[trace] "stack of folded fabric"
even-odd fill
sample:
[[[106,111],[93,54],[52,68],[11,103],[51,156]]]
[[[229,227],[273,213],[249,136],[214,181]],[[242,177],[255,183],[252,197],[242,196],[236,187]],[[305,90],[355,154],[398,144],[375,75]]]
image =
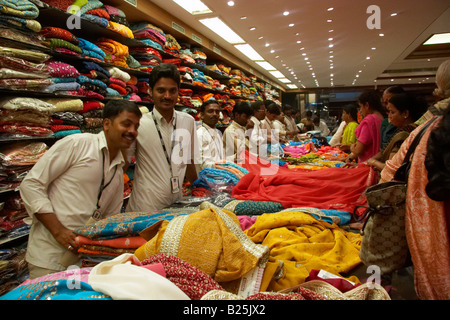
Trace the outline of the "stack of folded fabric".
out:
[[[82,38],[79,38],[79,47],[81,48],[82,52],[82,57],[87,58],[94,60],[101,61],[101,62],[105,60],[105,56],[106,56],[105,52],[103,50],[93,43],[89,41]]]
[[[204,73],[197,69],[192,69],[194,75],[192,84],[203,87],[207,87],[208,83],[208,81],[204,74]]]
[[[190,108],[194,108],[196,107],[192,104],[191,99],[193,92],[191,89],[184,89],[180,88],[179,91],[179,103],[185,106],[192,107]]]
[[[193,54],[190,48],[190,44],[184,43],[180,43],[179,57],[185,62],[190,63],[195,63],[195,59],[193,58]]]
[[[194,78],[194,73],[192,69],[188,67],[184,66],[180,66],[182,67],[178,67],[178,69],[180,73],[181,82],[188,83],[192,83]]]
[[[105,28],[107,28],[109,23],[110,17],[109,12],[108,14],[107,10],[102,7],[103,8],[96,8],[92,9],[81,15],[81,17],[86,19],[101,26]]]
[[[82,110],[77,112],[83,117],[84,121],[82,128],[81,126],[81,131],[84,132],[96,133],[100,132],[103,128],[103,124],[102,111],[104,107],[104,103],[97,101],[92,100],[90,101],[84,101]]]
[[[83,90],[83,92],[91,92],[97,94],[99,99],[104,99],[107,94],[107,90],[106,90],[108,86],[102,81],[97,79],[94,79],[84,75],[81,75],[77,77],[77,82],[81,85],[80,90]]]
[[[163,51],[166,41],[166,36],[163,30],[155,26],[148,22],[139,22],[130,25],[130,28],[133,32],[135,38],[152,47]]]
[[[165,51],[173,55],[179,56],[181,47],[177,40],[170,34],[166,34],[166,41],[164,47],[164,51]]]
[[[117,98],[121,98],[123,99],[128,93],[127,89],[126,88],[126,83],[131,80],[131,78],[130,74],[116,67],[111,67],[106,70],[108,71],[110,75],[108,88],[111,97],[113,96]]]
[[[6,51],[5,53],[0,55],[0,87],[5,89],[32,90],[38,90],[51,84],[53,84],[49,78],[49,71],[45,63],[37,63],[21,58],[8,56]]]
[[[43,44],[51,48],[57,52],[67,54],[78,56],[81,56],[82,51],[79,46],[80,42],[79,39],[70,32],[64,29],[59,28],[55,27],[44,27],[40,32],[40,36],[44,37]]]
[[[222,64],[218,64],[217,66],[219,70],[220,70],[222,74],[226,76],[230,76],[231,68],[227,67]]]
[[[107,62],[119,66],[127,68],[129,67],[126,62],[129,55],[129,47],[119,42],[112,39],[101,37],[96,41],[96,45],[105,53],[105,62]]]
[[[135,48],[130,48],[130,52],[135,59],[140,63],[141,67],[139,67],[139,70],[147,72],[150,72],[154,67],[158,65],[162,62],[162,58],[160,53],[155,49],[148,47],[133,47]]]
[[[36,19],[39,15],[39,9],[32,1],[24,0],[16,1],[18,0],[0,0],[0,23],[9,27],[17,28],[25,31],[39,33],[42,27],[40,23]]]
[[[80,75],[85,76],[89,78],[95,80],[100,81],[104,84],[97,84],[103,89],[105,89],[105,85],[108,86],[110,82],[109,78],[111,77],[108,71],[104,68],[98,64],[94,62],[83,61],[75,65],[77,69],[80,73]],[[108,89],[106,89],[107,93],[108,96]],[[104,90],[101,91],[104,93]]]
[[[10,249],[0,249],[0,296],[2,296],[9,292],[19,285],[29,277],[28,270],[28,265],[25,259],[26,249],[27,248],[21,247]]]
[[[57,93],[70,94],[75,95],[80,88],[80,84],[76,80],[80,74],[76,67],[70,64],[63,62],[54,60],[50,60],[46,62],[47,67],[52,83],[50,86],[46,87],[44,91],[48,92]]]
[[[66,113],[70,112],[75,113],[83,109],[83,101],[80,99],[58,99],[54,98],[52,99],[46,99],[45,102],[52,104],[55,108],[53,113],[61,112],[59,113]],[[58,124],[52,123],[50,128],[54,134],[55,138],[61,138],[72,134],[81,133],[80,126],[78,125],[72,125]]]
[[[149,214],[147,213],[127,212],[115,215],[101,220],[77,229],[75,232],[78,236],[76,241],[78,245],[78,251],[82,258],[82,262],[84,266],[92,266],[100,262],[110,260],[124,253],[129,252],[133,253],[137,248],[146,243],[146,240],[140,237],[139,233],[148,227],[161,220],[170,220],[183,213],[158,212]]]
[[[50,115],[54,108],[54,106],[42,100],[33,98],[25,98],[18,97],[14,98],[3,98],[0,102],[0,132],[5,133],[3,138],[27,136],[51,136],[52,132],[50,129]]]
[[[195,63],[201,66],[206,67],[206,61],[207,57],[203,50],[199,48],[193,48],[192,50],[193,56],[194,61],[195,59]]]

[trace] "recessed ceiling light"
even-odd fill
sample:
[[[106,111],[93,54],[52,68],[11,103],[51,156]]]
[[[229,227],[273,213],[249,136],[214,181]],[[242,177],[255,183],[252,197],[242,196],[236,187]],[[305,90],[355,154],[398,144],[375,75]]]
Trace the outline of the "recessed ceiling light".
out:
[[[332,41],[334,39],[332,38],[328,38],[328,41]]]
[[[294,25],[292,22],[290,25],[289,23],[289,27],[293,27]]]
[[[212,18],[202,19],[201,18],[200,22],[216,33],[224,39],[230,43],[234,44],[241,43],[245,43],[245,41],[230,28],[220,19],[217,17]]]
[[[240,19],[244,20],[248,18],[246,16],[242,16]]]
[[[184,9],[193,15],[209,13],[213,12],[202,2],[203,1],[197,0],[187,1],[181,0],[172,0]]]
[[[274,67],[269,63],[265,61],[256,61],[256,63],[266,70],[270,71],[274,71],[277,69]]]
[[[303,57],[304,56],[308,55],[306,53],[302,53]]]
[[[248,44],[240,44],[234,46],[245,55],[252,60],[265,60]]]
[[[302,42],[300,40],[296,42],[299,44]]]
[[[270,53],[274,53],[276,51],[272,49],[270,52]]]
[[[267,43],[266,42],[265,47],[269,47],[270,45],[271,44]]]
[[[334,32],[334,30],[332,29],[330,29],[329,32],[330,33]]]
[[[262,36],[258,38],[259,40],[264,38],[262,37],[264,36]]]
[[[379,36],[382,37],[385,35],[382,33],[380,33]]]
[[[300,49],[300,50],[304,50],[306,48],[303,47],[301,48]]]
[[[330,23],[334,20],[328,19],[327,22]]]
[[[331,7],[327,9],[327,11],[331,11],[335,9],[332,7]]]
[[[368,60],[372,59],[368,56],[368,57],[365,58]]]
[[[335,46],[332,44],[329,45],[330,49],[331,48]]]
[[[441,33],[439,34],[435,34],[427,40],[424,44],[425,45],[442,44],[446,43],[450,43],[450,33]]]
[[[253,31],[257,29],[255,27],[251,27],[250,30]]]
[[[285,16],[289,15],[289,11],[284,11],[286,12],[283,12],[284,17]]]
[[[373,47],[370,49],[375,50],[376,50],[376,47]]]
[[[392,13],[391,16],[397,16],[399,14],[397,13]]]
[[[228,6],[234,6],[235,2],[234,4],[234,1],[229,1],[227,2]]]

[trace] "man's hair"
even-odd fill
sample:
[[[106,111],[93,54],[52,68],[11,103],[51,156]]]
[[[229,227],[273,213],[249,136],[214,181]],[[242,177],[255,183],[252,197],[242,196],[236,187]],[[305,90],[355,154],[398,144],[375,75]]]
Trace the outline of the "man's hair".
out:
[[[307,118],[308,117],[312,117],[313,113],[311,112],[313,111],[307,110],[305,114]]]
[[[236,104],[233,109],[233,115],[238,114],[246,113],[248,116],[252,116],[253,114],[253,110],[251,107],[249,102],[245,101],[241,101],[237,103]]]
[[[109,119],[114,120],[121,112],[126,111],[133,113],[139,117],[143,116],[138,106],[135,102],[126,100],[109,100],[103,109],[102,114],[103,119]]]
[[[218,104],[220,108],[220,105],[218,101],[214,99],[210,99],[202,103],[202,105],[200,107],[200,112],[204,112],[207,106],[211,104]]]
[[[279,106],[276,104],[274,103],[267,106],[267,112],[271,114],[281,115],[279,114],[281,114],[281,110]]]
[[[260,110],[262,105],[264,105],[265,106],[263,101],[259,100],[257,101],[256,101],[252,103],[251,102],[251,107],[254,112],[256,112]]]
[[[153,68],[150,74],[149,83],[149,87],[153,88],[158,80],[162,78],[169,78],[174,80],[177,84],[178,88],[180,87],[180,74],[177,68],[174,64],[168,63],[162,63],[157,66]]]
[[[390,86],[392,87],[388,87],[385,91],[388,93],[395,94],[401,94],[405,93],[405,89],[404,91],[403,87],[399,86]]]

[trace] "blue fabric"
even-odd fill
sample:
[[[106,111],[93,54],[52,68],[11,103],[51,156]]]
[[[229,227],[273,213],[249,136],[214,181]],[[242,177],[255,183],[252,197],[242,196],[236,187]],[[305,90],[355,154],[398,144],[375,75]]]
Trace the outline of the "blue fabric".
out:
[[[330,217],[332,217],[332,216],[340,218],[340,222],[337,224],[341,225],[344,225],[350,223],[351,217],[351,213],[343,211],[341,211],[330,209],[318,209],[321,211],[326,215]]]
[[[99,55],[103,57],[102,61],[106,55],[99,47],[91,42],[81,38],[79,38],[80,43],[79,46],[82,50],[91,51],[95,52],[98,56]]]
[[[77,130],[78,129],[74,130],[62,130],[54,133],[54,137],[59,138],[67,136],[73,134],[81,133],[81,130]]]
[[[109,21],[106,19],[95,15],[87,14],[82,14],[81,17],[86,19],[105,28],[109,25]]]
[[[52,92],[52,93],[56,91],[76,91],[80,88],[80,84],[76,82],[63,82],[59,83],[56,83],[46,87],[44,90],[46,92]]]
[[[163,47],[158,43],[154,41],[149,39],[143,38],[144,39],[139,39],[139,41],[143,42],[148,45],[154,48],[158,49],[163,50]]]
[[[20,286],[0,297],[0,300],[112,300],[112,298],[100,292],[96,291],[87,283],[82,281],[66,280],[57,280],[55,281],[42,281],[37,283]]]
[[[108,88],[107,87],[107,85],[103,82],[97,79],[92,79],[84,75],[79,75],[77,79],[77,82],[81,84],[86,83],[90,83],[98,86],[104,89]]]

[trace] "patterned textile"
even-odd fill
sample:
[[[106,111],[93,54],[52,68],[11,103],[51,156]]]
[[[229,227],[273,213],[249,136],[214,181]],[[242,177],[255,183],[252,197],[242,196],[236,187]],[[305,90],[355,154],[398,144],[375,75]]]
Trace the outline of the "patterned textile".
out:
[[[224,209],[232,212],[238,215],[259,215],[265,213],[271,213],[278,212],[284,209],[281,203],[274,202],[268,201],[258,201],[246,200],[248,201],[240,200],[233,200],[225,205]]]
[[[97,0],[89,0],[87,3],[80,8],[79,13],[80,15],[84,14],[89,11],[95,9],[101,8],[103,5],[103,3]]]
[[[79,281],[87,282],[89,274],[92,268],[73,268],[75,269],[70,269],[63,271],[54,273],[37,278],[33,279],[28,279],[23,282],[20,286],[27,285],[36,284],[40,282],[47,281],[65,280],[74,279],[81,280]]]
[[[83,14],[81,17],[86,19],[92,22],[101,26],[102,27],[107,28],[109,24],[109,22],[107,19],[100,17],[96,15],[88,14]]]
[[[74,283],[74,280],[54,280],[52,281],[44,281],[20,286],[1,297],[0,300],[112,300],[109,296],[97,291],[94,291],[88,283],[81,281]]]
[[[55,27],[43,27],[40,33],[40,35],[46,38],[53,38],[62,39],[70,42],[74,44],[74,45],[78,45],[79,41],[77,37],[67,30]]]
[[[79,76],[79,73],[77,69],[73,66],[69,64],[63,62],[57,61],[47,61],[46,64],[49,71],[51,77],[75,77],[75,78]]]
[[[53,132],[49,129],[37,126],[14,125],[13,125],[0,125],[0,132],[12,134],[20,134],[32,136],[48,136],[53,134]]]
[[[341,272],[347,272],[361,263],[359,252],[361,240],[361,235],[344,231],[336,225],[317,219],[311,215],[300,211],[288,211],[262,215],[258,216],[255,223],[245,232],[253,242],[268,246],[270,250],[270,258],[262,281],[264,290],[271,291],[277,291],[291,287],[304,282],[311,270],[325,270],[338,276]],[[356,278],[353,282],[358,282]],[[273,277],[276,272],[277,276]]]
[[[80,38],[79,39],[80,43],[79,45],[80,47],[83,51],[83,53],[91,53],[89,52],[95,53],[95,55],[100,57],[103,60],[105,58],[105,54],[98,46],[87,40]]]
[[[54,105],[39,99],[34,98],[20,97],[15,98],[4,98],[0,99],[0,108],[10,110],[27,110],[36,111],[42,113],[48,114],[52,113],[55,109]]]
[[[52,125],[51,128],[52,131],[55,132],[63,131],[68,130],[79,130],[80,128],[76,126],[64,125]]]
[[[80,54],[82,53],[82,51],[80,47],[68,41],[63,39],[53,38],[46,38],[46,40],[42,42],[47,45],[49,47],[53,49],[58,49],[60,48],[67,49],[73,52]]]
[[[134,39],[134,37],[133,33],[127,26],[113,21],[109,21],[107,28],[124,36],[125,37],[129,38]]]
[[[82,110],[83,106],[83,101],[80,99],[58,99],[54,98],[56,99],[46,99],[45,101],[48,103],[52,104],[55,108],[54,107],[54,112],[74,111],[74,112]]]
[[[93,9],[86,12],[86,14],[95,15],[105,19],[108,20],[110,19],[110,16],[108,12],[103,8],[96,8],[98,9]]]
[[[142,261],[143,266],[157,263],[161,263],[163,265],[167,280],[168,279],[183,291],[191,300],[199,300],[203,295],[212,290],[224,290],[221,286],[208,275],[202,271],[194,267],[185,261],[175,256],[162,254],[157,254]]]
[[[30,1],[26,0],[0,0],[0,12],[3,14],[12,15],[27,19],[34,19],[38,17],[39,13],[39,9],[35,4]]]
[[[299,287],[295,292],[286,293],[276,292],[262,292],[254,294],[246,298],[224,291],[212,290],[203,296],[200,300],[326,300],[325,297],[312,291],[308,289],[302,288]]]
[[[146,244],[135,251],[136,257],[142,261],[158,253],[177,256],[210,276],[228,291],[238,292],[246,296],[259,291],[260,287],[259,280],[267,260],[268,248],[254,243],[244,234],[240,227],[239,221],[235,215],[227,211],[223,211],[216,207],[174,218],[170,222],[166,220],[160,221],[141,233],[143,237],[149,240]],[[241,287],[244,282],[246,286]]]
[[[174,218],[178,214],[173,214],[169,212],[149,213],[127,212],[115,215],[78,229],[74,231],[77,234],[92,239],[111,239],[126,236],[137,236],[142,231],[156,222],[163,219],[170,220]]]
[[[37,64],[23,59],[19,58],[4,56],[0,56],[0,67],[5,68],[11,69],[24,72],[31,74],[35,74],[40,75],[46,77],[48,76],[48,72],[47,67],[45,63],[41,63]]]
[[[42,88],[51,85],[52,83],[50,79],[0,79],[0,88],[5,88],[15,90],[15,89],[24,90],[34,90]]]
[[[42,27],[40,23],[36,20],[25,19],[13,16],[10,16],[0,15],[0,23],[7,25],[8,25],[19,28],[26,31],[30,31],[38,33],[40,32]]]

